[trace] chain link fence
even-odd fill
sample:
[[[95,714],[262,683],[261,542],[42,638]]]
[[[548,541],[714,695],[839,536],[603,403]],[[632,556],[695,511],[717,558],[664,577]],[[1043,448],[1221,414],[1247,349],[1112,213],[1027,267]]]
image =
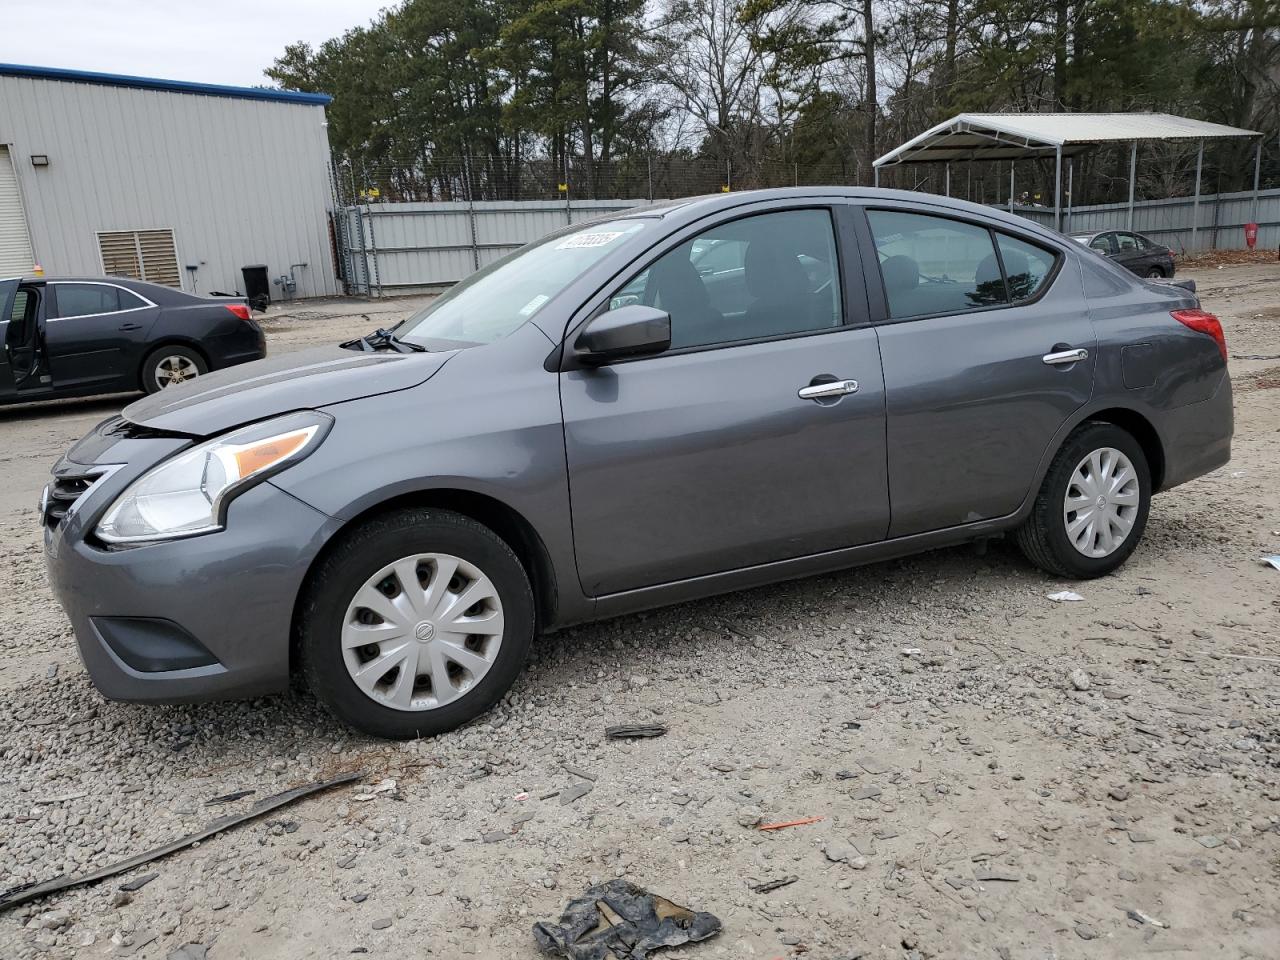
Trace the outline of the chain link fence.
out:
[[[760,188],[814,185],[852,185],[858,182],[855,164],[805,164],[780,161],[741,162],[671,156],[655,156],[603,161],[575,158],[566,163],[542,159],[507,160],[500,158],[406,161],[372,164],[336,158],[333,170],[335,191],[340,206],[372,202],[420,202],[562,200],[654,200]]]

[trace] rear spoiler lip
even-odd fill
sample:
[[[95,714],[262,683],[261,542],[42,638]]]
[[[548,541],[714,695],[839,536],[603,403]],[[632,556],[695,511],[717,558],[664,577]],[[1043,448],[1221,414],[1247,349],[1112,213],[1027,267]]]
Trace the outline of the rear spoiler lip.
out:
[[[1168,286],[1177,287],[1188,291],[1194,295],[1197,291],[1196,281],[1190,277],[1183,279],[1157,280],[1151,281]]]

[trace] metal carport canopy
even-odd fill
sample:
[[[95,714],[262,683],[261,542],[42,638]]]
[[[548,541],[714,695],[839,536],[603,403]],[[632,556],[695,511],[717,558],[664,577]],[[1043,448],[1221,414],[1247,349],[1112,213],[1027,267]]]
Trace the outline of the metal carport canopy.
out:
[[[911,164],[946,163],[946,193],[950,194],[950,162],[955,161],[1010,161],[1009,209],[1012,213],[1014,202],[1014,161],[1052,156],[1055,161],[1054,184],[1055,229],[1061,228],[1062,162],[1104,143],[1130,142],[1129,227],[1132,231],[1138,142],[1190,140],[1199,142],[1196,170],[1192,233],[1193,249],[1195,242],[1205,140],[1244,137],[1258,137],[1254,168],[1255,219],[1260,176],[1262,135],[1258,132],[1167,114],[1143,113],[1011,113],[1007,114],[962,114],[935,126],[873,161],[874,181],[878,186],[881,167]],[[1068,169],[1068,198],[1071,193],[1070,180],[1074,170]]]

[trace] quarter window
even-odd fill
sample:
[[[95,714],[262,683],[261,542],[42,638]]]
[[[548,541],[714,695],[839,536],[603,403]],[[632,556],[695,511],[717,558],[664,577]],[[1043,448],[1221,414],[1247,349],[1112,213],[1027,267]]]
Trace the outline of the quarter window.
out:
[[[896,319],[969,311],[1009,302],[989,230],[969,224],[933,216],[893,211],[873,210],[867,212],[891,316]]]
[[[841,325],[843,315],[832,219],[827,210],[794,210],[752,216],[718,225],[673,249],[625,284],[611,299],[611,308],[641,301],[671,314],[672,348],[704,346],[830,329]]]
[[[109,285],[91,284],[59,283],[56,288],[57,317],[68,318],[96,314],[115,312],[120,309],[118,288]]]
[[[1016,302],[1030,299],[1037,295],[1053,269],[1056,258],[1050,251],[1003,234],[996,234],[1011,301]]]

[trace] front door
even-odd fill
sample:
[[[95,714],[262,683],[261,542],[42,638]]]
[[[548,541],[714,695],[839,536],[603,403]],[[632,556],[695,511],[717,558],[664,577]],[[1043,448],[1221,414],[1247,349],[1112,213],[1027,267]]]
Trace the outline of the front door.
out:
[[[1058,252],[1033,240],[949,215],[923,215],[908,207],[887,206],[866,211],[864,242],[869,276],[880,273],[881,285],[873,291],[873,309],[882,320],[879,332],[886,387],[889,482],[893,512],[890,537],[904,536],[1009,515],[1032,489],[1038,466],[1056,432],[1092,395],[1096,340],[1077,270]]]
[[[141,358],[137,354],[146,334],[158,315],[158,308],[131,292],[114,284],[96,281],[72,282],[49,283],[52,299],[46,337],[50,368],[55,386],[60,389],[99,387],[103,389],[139,388],[138,375]]]
[[[726,220],[682,238],[613,292],[612,305],[642,301],[671,314],[672,348],[662,355],[560,374],[576,556],[583,589],[598,596],[882,540],[890,517],[885,473],[884,400],[876,333],[867,323],[864,286],[857,263],[843,271],[830,208],[779,209]],[[718,250],[710,269],[704,259]]]
[[[45,368],[41,337],[40,292],[35,286],[22,286],[18,280],[0,281],[0,399],[12,399],[24,393],[37,393],[48,389],[48,378]]]

